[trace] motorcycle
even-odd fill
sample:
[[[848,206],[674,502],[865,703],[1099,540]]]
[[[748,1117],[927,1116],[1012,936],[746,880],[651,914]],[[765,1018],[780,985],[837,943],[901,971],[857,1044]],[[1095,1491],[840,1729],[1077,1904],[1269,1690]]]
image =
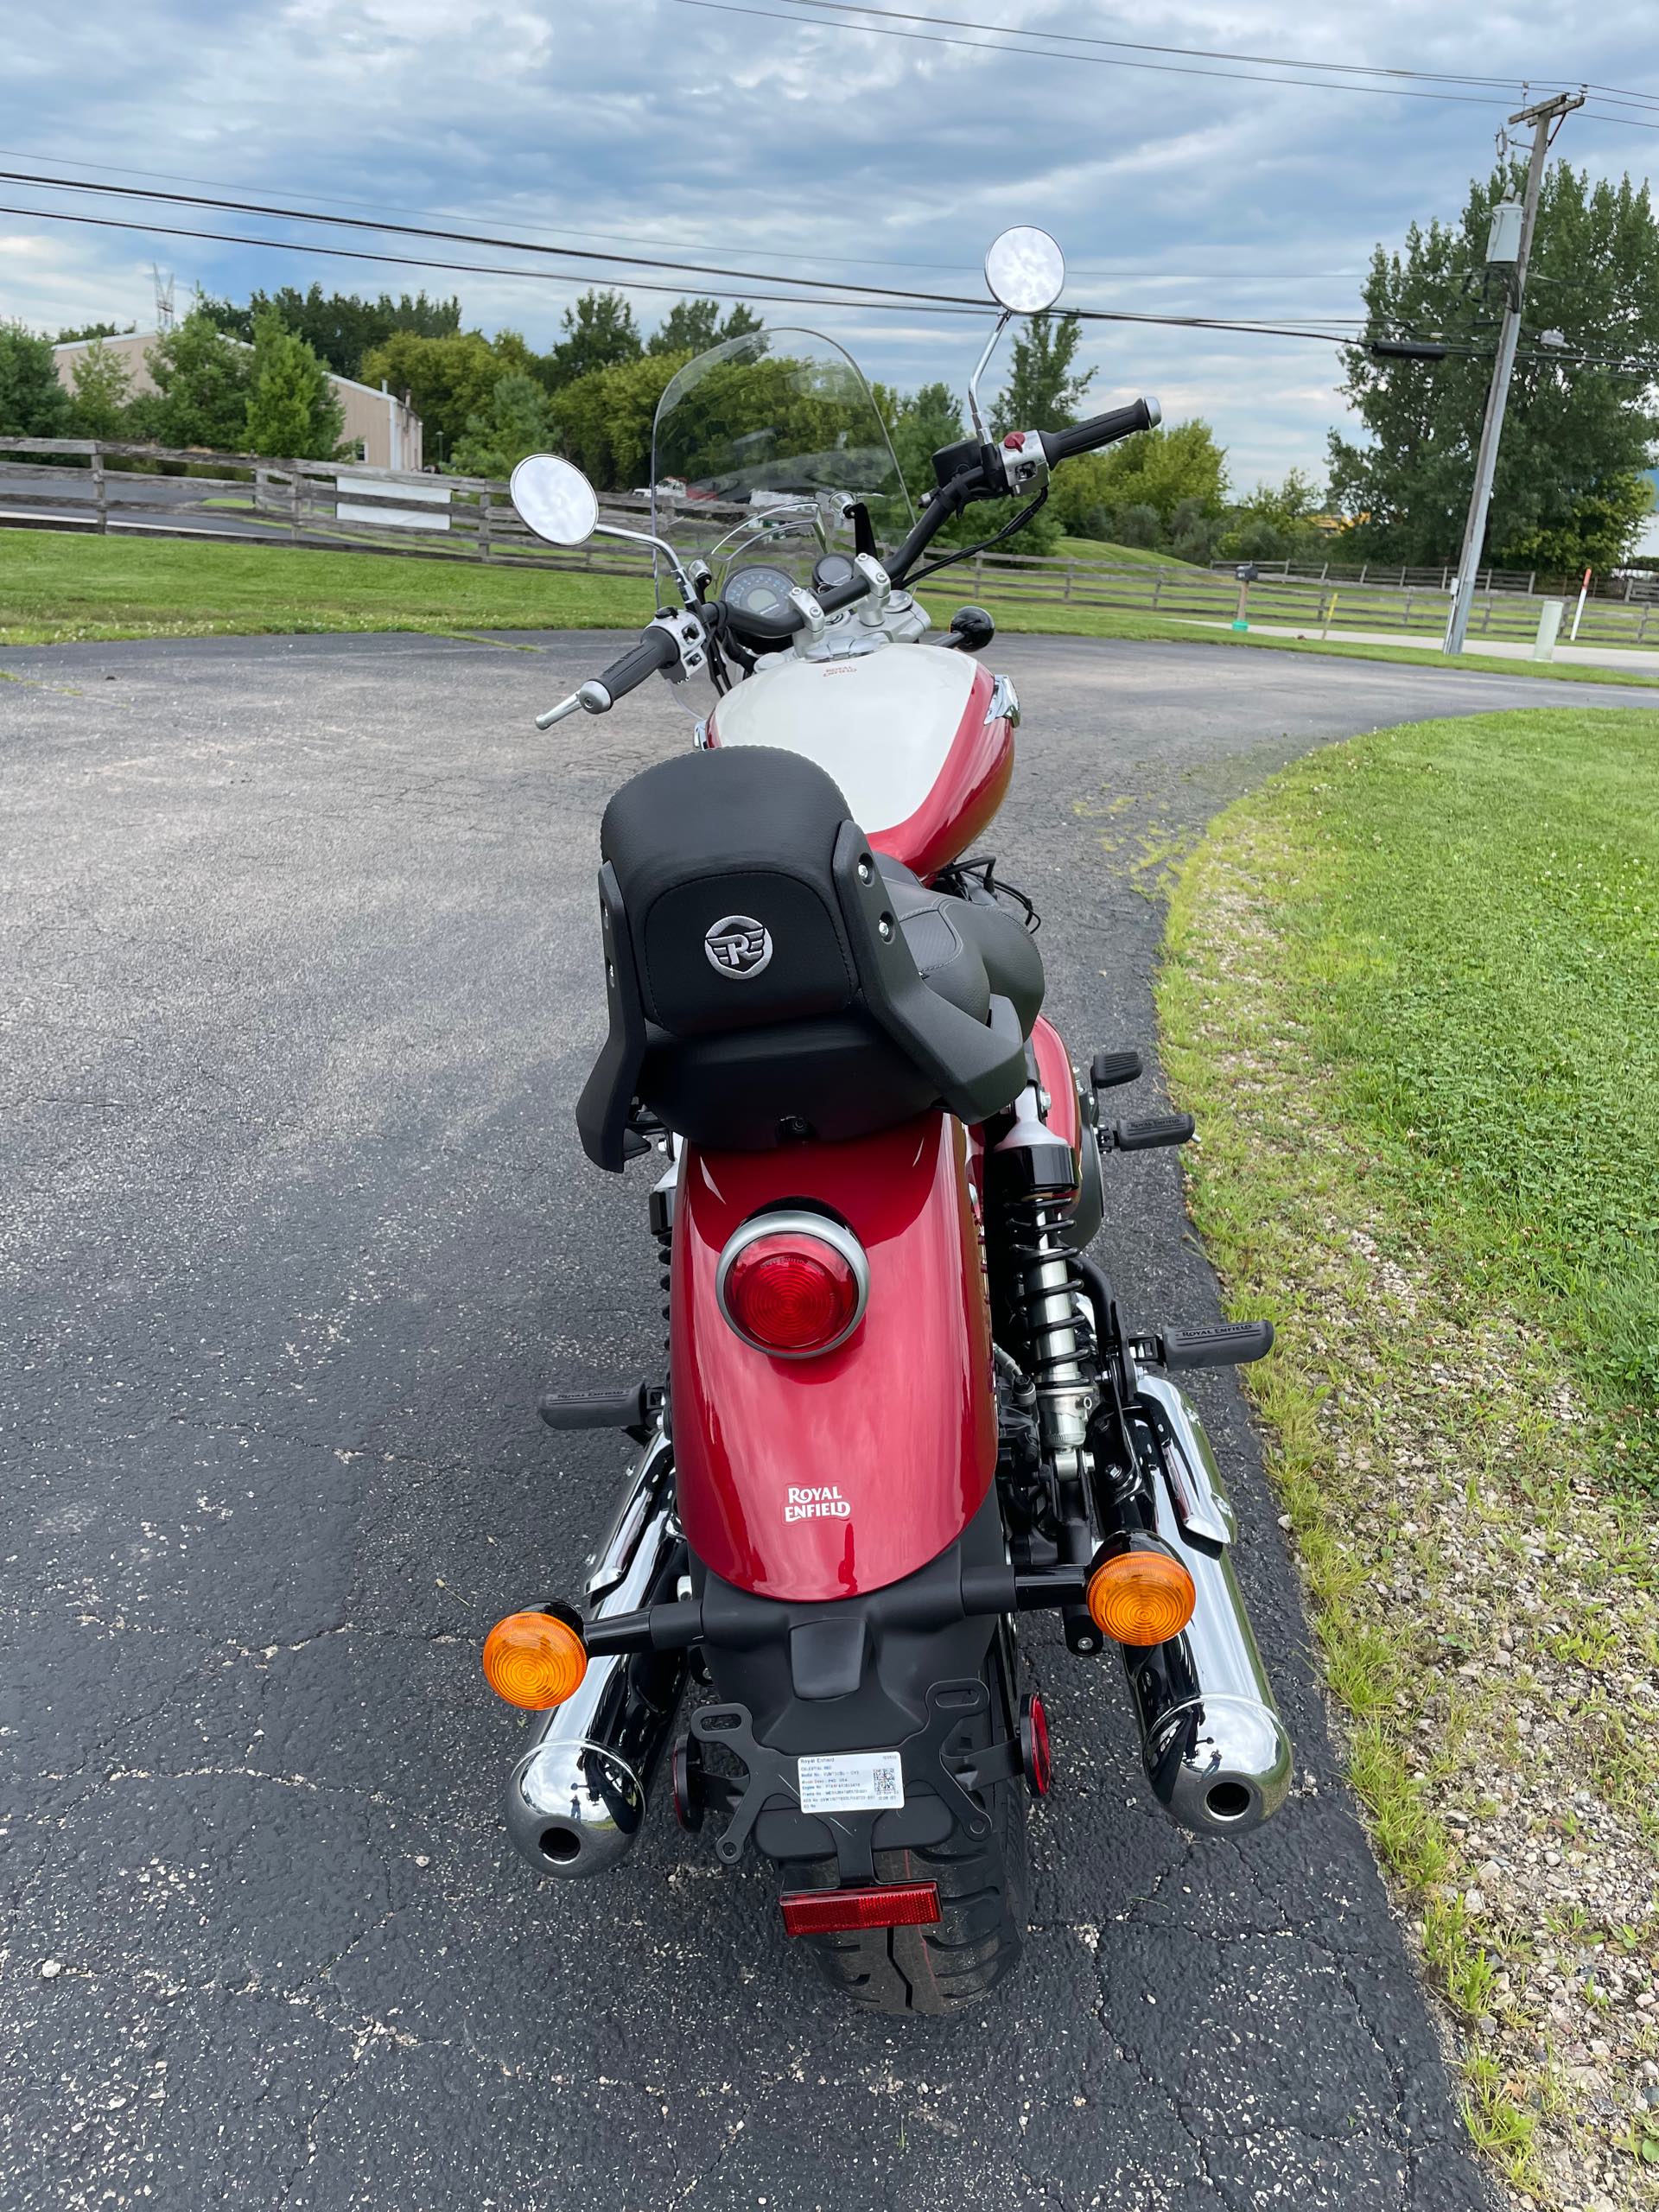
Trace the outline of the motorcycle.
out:
[[[626,652],[537,721],[606,712],[652,674],[711,687],[691,748],[633,777],[604,811],[597,890],[609,1031],[576,1110],[583,1150],[604,1171],[652,1160],[649,1213],[668,1292],[666,1371],[540,1402],[552,1429],[623,1431],[637,1456],[579,1594],[506,1616],[483,1646],[487,1681],[531,1719],[505,1792],[508,1833],[535,1871],[563,1880],[602,1874],[634,1847],[664,1751],[677,1821],[729,1866],[752,1848],[779,1870],[781,1923],[846,1996],[879,2012],[944,2013],[984,1997],[1017,1962],[1025,1920],[1027,1813],[1053,1771],[1043,1697],[1021,1675],[1020,1618],[1047,1610],[1079,1660],[1120,1650],[1151,1791],[1174,1821],[1198,1833],[1243,1835],[1283,1804],[1292,1758],[1230,1561],[1235,1526],[1205,1429],[1173,1376],[1266,1354],[1268,1324],[1136,1332],[1089,1248],[1102,1222],[1103,1160],[1190,1138],[1188,1116],[1106,1121],[1102,1097],[1142,1071],[1134,1052],[1102,1052],[1083,1077],[1045,1014],[1035,913],[976,848],[1008,789],[1019,709],[1013,685],[977,662],[995,626],[969,607],[934,645],[915,584],[977,548],[925,552],[976,502],[1017,500],[1007,538],[1043,505],[1052,468],[1158,423],[1145,398],[1061,430],[986,431],[978,384],[1010,317],[1051,308],[1064,278],[1055,242],[1024,228],[997,239],[985,265],[1000,316],[968,386],[974,435],[934,456],[935,488],[915,518],[870,389],[842,349],[804,331],[760,331],[711,350],[673,378],[654,423],[651,531],[603,521],[589,481],[565,461],[536,455],[514,472],[513,501],[533,532],[563,547],[608,534],[651,544],[667,602]]]

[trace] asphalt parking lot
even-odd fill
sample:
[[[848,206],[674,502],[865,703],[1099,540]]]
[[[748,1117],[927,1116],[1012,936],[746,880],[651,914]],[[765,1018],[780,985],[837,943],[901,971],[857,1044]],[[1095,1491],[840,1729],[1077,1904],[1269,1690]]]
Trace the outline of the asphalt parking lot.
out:
[[[638,1370],[661,1338],[643,1185],[602,1178],[581,1159],[570,1113],[602,1024],[593,885],[598,812],[614,785],[690,736],[663,689],[538,739],[530,717],[614,650],[593,634],[493,643],[365,637],[118,645],[8,654],[0,700],[6,791],[3,1325],[6,1945],[0,1959],[0,2200],[7,2207],[611,2208],[883,2212],[927,2205],[1460,2212],[1489,2202],[1462,2144],[1436,2042],[1328,1745],[1287,1564],[1231,1378],[1198,1378],[1243,1523],[1242,1574],[1300,1756],[1300,1787],[1277,1823],[1239,1845],[1189,1842],[1150,1803],[1116,1674],[1032,1640],[1055,1729],[1059,1788],[1034,1819],[1035,1919],[1022,1976],[976,2016],[893,2025],[840,2011],[781,1939],[766,1870],[726,1873],[656,1805],[643,1846],[605,1885],[539,1884],[512,1853],[497,1809],[516,1726],[481,1684],[477,1643],[498,1613],[571,1584],[620,1472],[613,1441],[547,1434],[534,1399],[556,1376]],[[1052,1009],[1077,1052],[1150,1039],[1157,854],[1295,752],[1377,722],[1560,698],[1612,711],[1652,696],[1213,648],[1014,639],[991,651],[1022,690],[1021,761],[997,849],[1041,909]],[[1149,1323],[1211,1317],[1215,1287],[1181,1212],[1177,1162],[1157,1154],[1116,1169],[1103,1246],[1134,1315]]]

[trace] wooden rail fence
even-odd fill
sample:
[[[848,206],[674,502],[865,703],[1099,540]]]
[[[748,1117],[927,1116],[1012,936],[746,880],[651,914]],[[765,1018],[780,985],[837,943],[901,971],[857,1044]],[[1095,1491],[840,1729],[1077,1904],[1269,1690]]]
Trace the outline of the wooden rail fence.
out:
[[[546,546],[519,521],[504,481],[370,469],[360,464],[230,455],[92,441],[0,438],[0,525],[188,537],[201,543],[276,542],[318,548],[649,578],[650,550],[600,538],[575,550]],[[927,588],[930,596],[988,597],[995,601],[1149,613],[1178,620],[1231,620],[1240,589],[1231,570],[997,552],[977,555]],[[1427,638],[1443,632],[1449,601],[1444,571],[1406,572],[1407,582],[1298,573],[1293,564],[1277,564],[1249,588],[1249,620],[1308,631],[1375,631]],[[1476,598],[1469,630],[1474,639],[1528,642],[1536,634],[1540,600],[1502,575]],[[1579,642],[1659,647],[1659,602],[1598,598],[1586,602]],[[640,495],[613,495],[602,502],[608,519],[641,527],[648,502]],[[698,505],[697,520],[741,518],[747,510]]]

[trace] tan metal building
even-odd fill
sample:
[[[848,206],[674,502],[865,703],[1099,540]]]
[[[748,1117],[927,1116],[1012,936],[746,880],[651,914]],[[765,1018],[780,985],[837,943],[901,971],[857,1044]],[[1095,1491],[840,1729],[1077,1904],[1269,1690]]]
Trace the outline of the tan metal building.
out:
[[[344,415],[343,441],[367,466],[418,473],[424,467],[422,419],[399,397],[328,372],[328,378]],[[156,391],[148,358],[158,338],[156,333],[128,333],[102,340],[106,351],[126,364],[134,395]],[[58,381],[72,391],[74,361],[96,341],[82,340],[57,346],[54,350]]]

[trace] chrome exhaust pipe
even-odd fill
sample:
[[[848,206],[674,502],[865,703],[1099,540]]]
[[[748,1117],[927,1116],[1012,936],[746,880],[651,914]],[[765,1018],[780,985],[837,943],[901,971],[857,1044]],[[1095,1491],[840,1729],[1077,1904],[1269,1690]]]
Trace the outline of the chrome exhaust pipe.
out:
[[[1158,1438],[1160,1468],[1153,1481],[1156,1534],[1179,1557],[1192,1576],[1198,1601],[1183,1634],[1160,1647],[1122,1653],[1141,1736],[1144,1768],[1154,1793],[1174,1821],[1198,1833],[1240,1834],[1257,1827],[1279,1809],[1289,1791],[1293,1754],[1253,1634],[1230,1556],[1236,1521],[1221,1487],[1212,1448],[1197,1414],[1173,1382],[1142,1373],[1138,1380],[1141,1409]]]
[[[574,1697],[534,1721],[535,1736],[512,1770],[505,1798],[508,1833],[516,1847],[537,1873],[570,1880],[601,1873],[617,1865],[634,1845],[645,1820],[650,1778],[673,1725],[686,1676],[685,1654],[645,1652],[594,1659]],[[684,1545],[674,1510],[670,1448],[660,1431],[647,1447],[586,1582],[594,1619],[671,1599],[684,1561]]]

